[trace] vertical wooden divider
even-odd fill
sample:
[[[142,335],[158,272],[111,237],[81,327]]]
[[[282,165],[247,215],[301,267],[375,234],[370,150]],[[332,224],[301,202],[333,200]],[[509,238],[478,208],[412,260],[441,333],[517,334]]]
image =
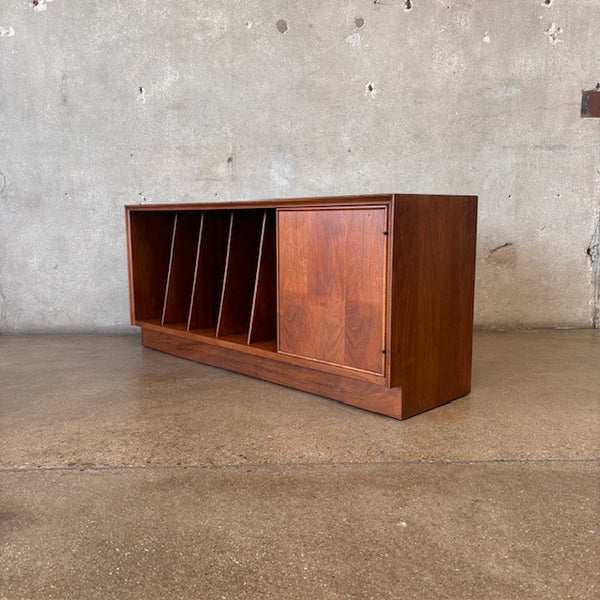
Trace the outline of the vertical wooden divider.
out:
[[[201,212],[201,217],[197,243],[196,256],[194,271],[194,275],[190,300],[186,330],[190,331],[191,326],[197,287],[200,256],[203,234],[205,218],[205,213]]]
[[[218,317],[215,335],[219,337],[222,326],[223,309],[225,297],[225,293],[227,282],[227,277],[231,255],[232,237],[233,228],[234,212],[230,211],[230,219],[227,246],[227,251],[223,281],[220,298]]]
[[[275,210],[265,209],[263,217],[259,253],[253,299],[247,343],[250,344],[258,342],[276,340],[276,281]]]
[[[267,212],[266,208],[263,213],[259,246],[259,252],[256,271],[254,288],[250,318],[249,330],[248,332],[247,343],[251,344],[254,338],[253,331],[255,327],[257,303],[257,296],[261,270],[261,264],[264,251],[265,236]]]
[[[172,273],[173,267],[173,260],[175,244],[175,239],[178,219],[179,213],[175,213],[172,230],[171,241],[169,264],[163,299],[163,304],[161,316],[161,325],[165,325],[165,320],[167,305],[169,285]]]

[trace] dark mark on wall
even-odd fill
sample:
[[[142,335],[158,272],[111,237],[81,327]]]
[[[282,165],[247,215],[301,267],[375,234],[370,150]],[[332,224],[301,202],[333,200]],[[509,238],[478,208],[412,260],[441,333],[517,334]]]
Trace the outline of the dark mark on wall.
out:
[[[363,27],[365,23],[365,22],[364,18],[360,17],[356,17],[354,20],[355,26],[359,29]]]
[[[288,30],[288,25],[285,19],[279,19],[276,24],[276,26],[279,32],[283,34],[287,32]]]
[[[581,115],[582,118],[600,118],[600,84],[599,82],[593,90],[585,90],[582,92]]]
[[[68,89],[68,76],[66,72],[61,73],[61,79],[59,89],[60,91],[61,105],[67,106],[69,100],[67,91]]]
[[[227,160],[227,164],[228,162],[229,164],[233,162],[233,156],[229,156]]]
[[[405,0],[404,5],[404,10],[406,11],[410,11],[412,8],[412,1],[410,0]]]
[[[4,174],[0,171],[0,194],[5,190],[6,186],[6,178]]]
[[[54,1],[52,0],[29,0],[29,5],[39,12],[44,11],[47,9],[47,5],[48,3]]]
[[[561,42],[560,36],[563,32],[562,28],[556,25],[556,23],[552,23],[549,27],[544,33],[548,39],[551,44],[555,45]]]

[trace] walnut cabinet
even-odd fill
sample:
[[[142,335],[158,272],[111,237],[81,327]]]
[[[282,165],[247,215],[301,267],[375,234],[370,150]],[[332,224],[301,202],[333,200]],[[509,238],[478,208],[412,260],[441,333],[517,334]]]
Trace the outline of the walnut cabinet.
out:
[[[470,392],[477,198],[472,196],[435,196],[392,194],[384,195],[273,200],[250,202],[148,205],[126,206],[131,321],[141,328],[144,346],[327,397],[402,420]]]

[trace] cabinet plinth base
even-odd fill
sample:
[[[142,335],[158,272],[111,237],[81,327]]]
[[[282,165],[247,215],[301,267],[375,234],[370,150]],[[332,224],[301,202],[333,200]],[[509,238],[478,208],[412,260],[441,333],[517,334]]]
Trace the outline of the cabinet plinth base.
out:
[[[148,328],[142,326],[142,342],[144,346],[181,357],[297,389],[336,400],[346,404],[399,419],[405,418],[402,413],[402,391],[400,387],[390,388],[384,385],[380,385],[292,364],[247,352],[243,346],[236,350],[205,342],[200,339],[193,340]]]

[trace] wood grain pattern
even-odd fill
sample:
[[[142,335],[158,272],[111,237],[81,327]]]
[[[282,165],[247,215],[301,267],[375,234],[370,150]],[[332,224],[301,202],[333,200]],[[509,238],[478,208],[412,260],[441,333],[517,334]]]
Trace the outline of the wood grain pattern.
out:
[[[383,234],[387,229],[387,212],[385,207],[380,207],[309,210],[282,209],[278,211],[278,269],[279,277],[278,300],[278,343],[281,352],[376,373],[383,374],[385,341],[384,336],[386,256],[387,237]]]
[[[475,197],[406,196],[398,195],[393,202],[394,220],[391,301],[391,365],[390,382],[392,386],[402,386],[405,400],[405,418],[464,395],[470,392],[472,343],[477,201]]]

